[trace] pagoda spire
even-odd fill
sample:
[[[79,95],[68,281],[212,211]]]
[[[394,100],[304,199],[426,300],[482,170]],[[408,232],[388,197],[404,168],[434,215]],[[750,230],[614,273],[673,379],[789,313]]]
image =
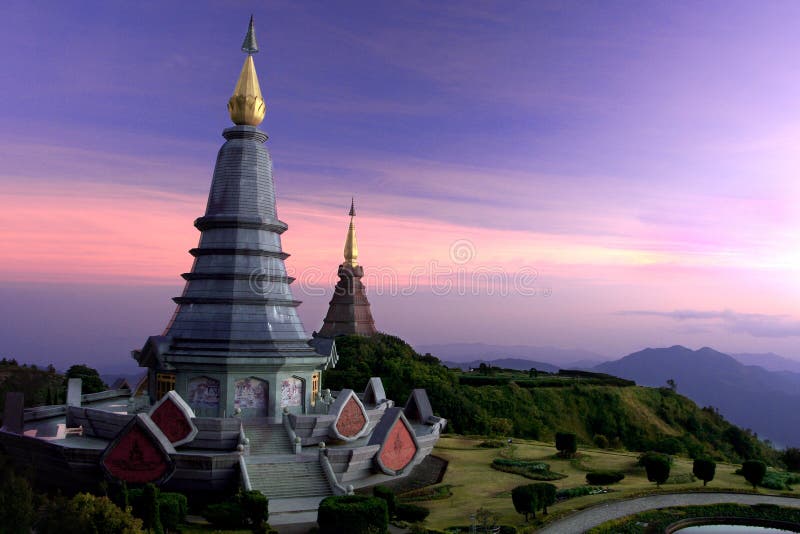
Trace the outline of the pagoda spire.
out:
[[[357,260],[358,258],[358,246],[356,237],[354,219],[355,216],[354,197],[351,201],[351,205],[349,214],[350,216],[350,220],[349,227],[344,248],[344,258],[345,260],[344,265],[351,267],[356,267],[358,264]]]
[[[259,51],[255,35],[254,22],[253,16],[251,15],[249,27],[241,48],[247,55],[232,96],[228,103],[228,109],[232,122],[237,125],[243,125],[258,126],[263,120],[266,110],[266,106],[263,99],[252,55]]]

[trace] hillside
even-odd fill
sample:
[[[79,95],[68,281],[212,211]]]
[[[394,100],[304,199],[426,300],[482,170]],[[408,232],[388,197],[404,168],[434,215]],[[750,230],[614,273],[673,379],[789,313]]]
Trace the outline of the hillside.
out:
[[[583,443],[593,443],[597,435],[604,435],[612,444],[639,451],[653,449],[690,454],[707,454],[722,460],[739,461],[744,458],[761,456],[771,458],[775,453],[748,433],[729,423],[714,410],[703,410],[690,400],[666,388],[648,388],[635,386],[599,385],[597,379],[544,376],[499,382],[499,377],[487,376],[485,380],[462,380],[466,373],[448,369],[431,355],[421,356],[399,338],[382,335],[372,338],[352,336],[336,338],[340,359],[336,369],[326,371],[323,377],[323,388],[363,387],[370,376],[382,376],[388,396],[400,403],[404,402],[413,386],[426,388],[436,413],[449,419],[448,431],[464,434],[490,434],[493,430],[501,432],[509,425],[513,436],[550,441],[557,431],[574,431]]]
[[[800,374],[783,371],[769,371],[761,367],[744,365],[732,357],[706,347],[695,351],[679,345],[667,348],[646,349],[627,356],[619,360],[604,363],[594,368],[599,371],[630,379],[647,386],[663,386],[669,378],[674,380],[678,391],[702,406],[713,406],[736,424],[753,430],[763,437],[785,446],[800,446],[800,412],[796,408],[800,403]]]
[[[537,370],[550,373],[557,372],[559,367],[547,363],[523,359],[513,358],[503,358],[489,361],[485,360],[474,360],[466,362],[443,361],[442,363],[448,367],[456,367],[463,370],[468,370],[472,368],[478,368],[482,363],[494,367],[508,369],[523,370],[527,371],[533,368]]]
[[[32,406],[65,401],[65,390],[63,384],[64,376],[60,374],[51,366],[47,368],[39,368],[35,365],[19,365],[16,360],[3,358],[0,362],[0,420],[2,416],[2,409],[5,403],[5,396],[7,392],[23,392],[26,406]]]
[[[429,353],[441,360],[446,360],[458,363],[472,361],[491,361],[505,359],[528,360],[533,362],[523,369],[534,367],[541,370],[547,370],[535,364],[549,365],[558,368],[568,368],[591,367],[609,359],[608,357],[589,351],[581,349],[565,349],[553,347],[544,347],[521,345],[496,345],[481,343],[452,343],[448,344],[419,345],[414,348],[422,354]]]

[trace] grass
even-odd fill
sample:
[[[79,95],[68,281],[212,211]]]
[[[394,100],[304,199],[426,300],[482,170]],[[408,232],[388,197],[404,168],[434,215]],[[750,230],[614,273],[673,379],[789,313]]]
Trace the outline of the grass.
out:
[[[657,489],[653,483],[648,482],[643,468],[636,465],[639,453],[580,448],[578,460],[556,457],[554,445],[533,441],[515,439],[511,449],[486,449],[478,446],[486,438],[451,436],[441,437],[433,453],[449,461],[449,466],[442,483],[449,485],[452,497],[423,504],[432,511],[426,523],[430,528],[443,529],[449,526],[468,524],[470,516],[480,505],[500,514],[500,523],[520,527],[529,527],[522,515],[515,513],[509,492],[516,486],[529,483],[528,479],[515,474],[497,471],[491,468],[493,459],[510,456],[519,460],[542,461],[548,463],[553,471],[565,474],[566,478],[551,482],[559,489],[569,488],[586,485],[585,475],[588,470],[613,470],[625,473],[625,479],[611,487],[614,491],[610,493],[578,497],[558,503],[550,508],[550,519],[606,501],[630,498],[651,493],[685,491],[703,491],[702,481],[691,482],[692,459],[676,457],[672,466],[670,482]],[[752,489],[742,477],[734,473],[738,465],[718,463],[714,480],[708,484],[708,490],[748,492]],[[787,491],[779,492],[761,488],[760,492],[768,492],[772,494],[797,495]]]

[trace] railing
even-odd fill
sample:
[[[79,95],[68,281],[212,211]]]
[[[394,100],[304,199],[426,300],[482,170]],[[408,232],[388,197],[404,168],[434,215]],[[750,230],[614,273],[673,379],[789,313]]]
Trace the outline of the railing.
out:
[[[349,490],[340,484],[327,457],[327,450],[325,447],[324,443],[320,443],[319,450],[319,460],[324,473],[328,481],[330,487],[334,495],[347,495]]]
[[[244,455],[239,455],[239,463],[241,474],[241,480],[244,491],[251,491],[252,487],[244,458]]]
[[[53,405],[25,408],[23,417],[25,422],[34,421],[65,415],[67,411],[67,405]],[[130,396],[131,391],[128,389],[118,389],[114,390],[108,390],[100,392],[81,395],[81,404],[88,403],[114,398]]]

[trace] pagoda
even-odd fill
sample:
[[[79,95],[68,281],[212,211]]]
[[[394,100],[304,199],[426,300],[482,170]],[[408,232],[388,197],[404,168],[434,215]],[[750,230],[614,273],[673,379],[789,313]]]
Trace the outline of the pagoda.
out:
[[[352,200],[349,214],[350,221],[344,248],[344,262],[339,265],[338,274],[339,280],[335,287],[323,325],[317,336],[321,338],[333,338],[340,335],[354,335],[371,336],[377,333],[364,286],[361,280],[364,274],[363,267],[358,264],[358,247],[354,223],[355,213],[354,200]]]
[[[181,275],[186,281],[182,295],[173,299],[178,306],[162,335],[150,337],[142,349],[132,353],[140,366],[148,368],[148,392],[152,403],[173,389],[186,400],[197,415],[215,417],[232,416],[277,418],[284,412],[299,414],[308,413],[318,397],[321,371],[332,362],[329,356],[317,354],[311,344],[296,310],[300,302],[293,298],[284,261],[288,256],[281,248],[281,236],[288,228],[277,216],[271,157],[264,144],[269,136],[258,128],[266,112],[253,57],[258,50],[252,18],[241,50],[248,54],[227,107],[234,125],[221,132],[225,140],[218,154],[205,213],[193,223],[201,233],[198,246],[189,252],[194,258],[191,272]]]

